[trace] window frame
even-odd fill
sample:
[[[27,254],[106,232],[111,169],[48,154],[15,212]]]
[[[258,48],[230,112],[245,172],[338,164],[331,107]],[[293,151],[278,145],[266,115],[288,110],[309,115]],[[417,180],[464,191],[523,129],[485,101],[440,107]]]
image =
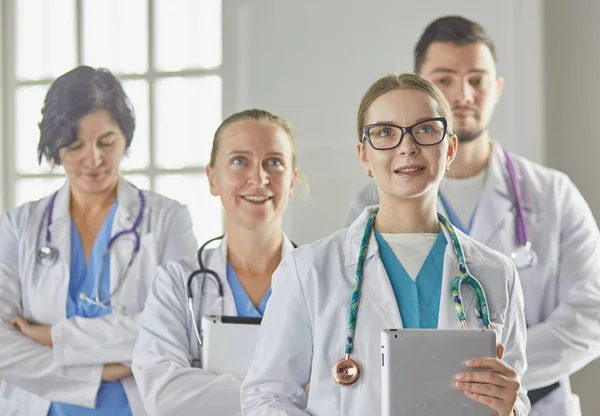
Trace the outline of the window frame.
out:
[[[0,116],[2,143],[0,150],[0,158],[2,165],[0,172],[0,183],[2,187],[0,194],[0,207],[5,210],[14,206],[18,180],[25,179],[63,178],[64,174],[59,172],[41,173],[21,173],[16,170],[16,146],[15,136],[16,124],[15,99],[18,88],[39,85],[49,85],[54,79],[18,80],[16,72],[16,9],[17,5],[15,0],[0,1],[0,22],[2,26],[0,33],[0,43],[2,50],[0,57],[1,100],[0,105]],[[144,168],[122,170],[122,175],[143,175],[148,177],[151,191],[155,189],[156,177],[183,174],[195,174],[206,175],[206,165],[201,164],[180,168],[162,168],[156,165],[155,149],[156,137],[156,121],[154,117],[155,108],[154,103],[156,80],[172,77],[200,77],[214,75],[220,77],[223,85],[223,57],[220,66],[210,69],[195,68],[176,71],[159,71],[154,68],[154,52],[153,43],[156,32],[154,18],[155,0],[146,0],[148,13],[147,72],[140,74],[115,74],[120,81],[139,80],[146,81],[148,88],[148,147],[148,166]],[[83,65],[83,14],[84,0],[73,0],[75,4],[76,46],[76,65]],[[221,114],[224,114],[224,89],[222,85],[221,92]],[[224,24],[224,0],[221,5],[222,28]],[[225,42],[222,29],[222,51]],[[34,153],[30,157],[37,157]]]

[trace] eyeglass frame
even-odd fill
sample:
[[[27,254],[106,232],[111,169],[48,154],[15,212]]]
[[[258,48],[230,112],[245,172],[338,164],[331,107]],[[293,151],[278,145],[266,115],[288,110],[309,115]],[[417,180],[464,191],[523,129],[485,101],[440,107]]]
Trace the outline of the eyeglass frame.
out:
[[[388,123],[375,123],[367,125],[363,128],[363,134],[360,142],[364,144],[365,138],[374,150],[391,150],[397,148],[401,143],[406,133],[409,133],[410,136],[417,145],[424,147],[437,145],[443,141],[447,134],[447,121],[445,117],[436,117],[434,118],[426,119],[418,122],[410,126],[404,127]],[[441,121],[443,125],[444,129],[443,135],[438,142],[430,144],[422,144],[417,141],[413,135],[412,130],[414,127],[430,121]],[[392,147],[382,148],[375,147],[371,139],[368,131],[372,128],[377,126],[384,127],[393,127],[398,128],[403,132],[397,144]]]

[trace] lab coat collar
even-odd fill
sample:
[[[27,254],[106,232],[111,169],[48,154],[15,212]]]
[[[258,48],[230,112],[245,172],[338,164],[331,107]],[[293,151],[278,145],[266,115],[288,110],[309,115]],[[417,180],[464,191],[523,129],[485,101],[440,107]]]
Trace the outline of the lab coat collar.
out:
[[[348,229],[347,239],[346,237],[345,266],[352,266],[357,264],[360,251],[360,247],[367,221],[370,215],[378,206],[377,205],[367,207]],[[481,261],[483,257],[470,238],[457,229],[455,229],[463,250],[466,262],[471,263]],[[448,243],[445,254],[453,259],[456,264],[457,257],[448,231],[442,226],[441,228]],[[367,250],[365,261],[377,253],[379,249],[374,233],[371,233]]]

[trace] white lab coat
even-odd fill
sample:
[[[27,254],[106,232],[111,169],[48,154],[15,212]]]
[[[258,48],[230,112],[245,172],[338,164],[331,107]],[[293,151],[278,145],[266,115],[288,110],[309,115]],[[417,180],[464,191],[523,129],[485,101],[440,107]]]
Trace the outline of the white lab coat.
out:
[[[382,329],[403,327],[396,299],[380,256],[375,236],[371,235],[365,261],[360,303],[356,326],[354,351],[352,355],[362,366],[362,377],[351,387],[341,387],[332,379],[333,364],[344,356],[349,311],[361,241],[368,216],[374,207],[369,207],[350,227],[318,242],[299,248],[284,258],[273,277],[272,296],[264,317],[252,366],[242,386],[242,409],[245,416],[289,415],[344,416],[381,415],[380,333]],[[510,259],[458,232],[469,269],[480,281],[486,291],[492,325],[506,349],[504,360],[520,374],[526,370],[525,347],[526,331],[519,277]],[[457,272],[458,265],[453,245],[449,243],[445,251],[438,328],[461,328],[451,297],[451,283]],[[462,295],[469,327],[484,327],[478,317],[473,291],[465,290]],[[521,389],[517,406],[522,415],[528,414],[529,404],[525,390]],[[310,384],[310,395],[305,392],[306,384]],[[450,237],[444,229],[448,242]]]
[[[561,386],[533,406],[531,416],[580,416],[579,397],[571,393],[569,376],[600,356],[600,246],[600,234],[594,218],[586,202],[576,187],[565,174],[539,165],[515,155],[511,155],[517,170],[517,178],[523,199],[525,219],[532,246],[538,257],[537,265],[519,271],[524,294],[528,336],[527,350],[528,366],[523,382],[526,389],[537,389],[559,381]],[[502,253],[509,255],[516,249],[515,210],[502,147],[495,143],[478,209],[471,231],[471,237]],[[349,218],[355,215],[360,206],[378,204],[377,187],[373,184],[362,190],[350,211]],[[443,206],[438,203],[438,209],[444,214]]]
[[[166,415],[195,415],[228,416],[241,414],[239,394],[242,379],[229,374],[214,374],[200,368],[201,350],[195,334],[193,324],[188,307],[187,282],[191,273],[198,269],[197,256],[192,256],[183,260],[170,262],[160,267],[152,285],[151,291],[139,322],[139,336],[134,350],[133,369],[146,409],[151,416]],[[225,236],[217,248],[204,250],[203,259],[205,266],[217,273],[223,285],[224,293],[223,315],[238,316],[232,292],[226,277],[227,251],[227,237]],[[219,306],[217,285],[209,279],[204,285],[204,293],[200,293],[202,275],[197,275],[192,285],[194,309],[198,326],[202,316],[219,314]],[[294,248],[292,242],[284,235],[282,257]]]
[[[36,252],[46,241],[46,214],[50,196],[3,213],[0,219],[0,376],[3,380],[0,389],[0,415],[46,416],[52,401],[94,408],[101,379],[103,364],[117,362],[128,364],[132,359],[133,349],[137,333],[136,324],[149,290],[156,266],[165,261],[193,253],[196,245],[188,209],[180,204],[150,191],[144,191],[146,204],[138,231],[141,235],[141,247],[133,263],[123,278],[121,289],[111,299],[113,313],[96,318],[66,317],[66,309],[70,271],[71,235],[71,218],[69,212],[70,193],[68,180],[57,194],[50,231],[53,245],[60,251],[56,265],[45,267],[36,263]],[[135,187],[121,178],[118,187],[118,206],[114,219],[112,233],[131,228],[139,210],[139,197]],[[110,287],[115,288],[118,283],[119,275],[129,261],[136,240],[131,233],[116,239],[111,251],[110,274],[111,278]],[[8,323],[15,316],[22,316],[29,321],[52,326],[53,349],[49,348],[27,338]],[[122,383],[134,416],[146,415],[133,377],[127,377]]]

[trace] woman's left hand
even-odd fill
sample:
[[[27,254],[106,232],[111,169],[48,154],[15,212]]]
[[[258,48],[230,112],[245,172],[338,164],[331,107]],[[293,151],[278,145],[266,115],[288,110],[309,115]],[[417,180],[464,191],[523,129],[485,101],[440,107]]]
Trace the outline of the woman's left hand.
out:
[[[472,368],[483,368],[491,370],[486,372],[467,372],[457,374],[456,378],[457,380],[456,385],[458,389],[463,390],[468,397],[495,410],[498,416],[509,416],[513,414],[513,409],[517,400],[520,387],[520,381],[519,376],[516,371],[505,363],[502,359],[504,352],[504,345],[498,344],[498,358],[477,358],[467,361],[467,365]]]
[[[51,325],[36,324],[32,324],[27,321],[22,317],[19,316],[12,319],[10,323],[18,329],[22,334],[31,339],[41,344],[51,348],[53,347],[52,339],[51,334]]]

